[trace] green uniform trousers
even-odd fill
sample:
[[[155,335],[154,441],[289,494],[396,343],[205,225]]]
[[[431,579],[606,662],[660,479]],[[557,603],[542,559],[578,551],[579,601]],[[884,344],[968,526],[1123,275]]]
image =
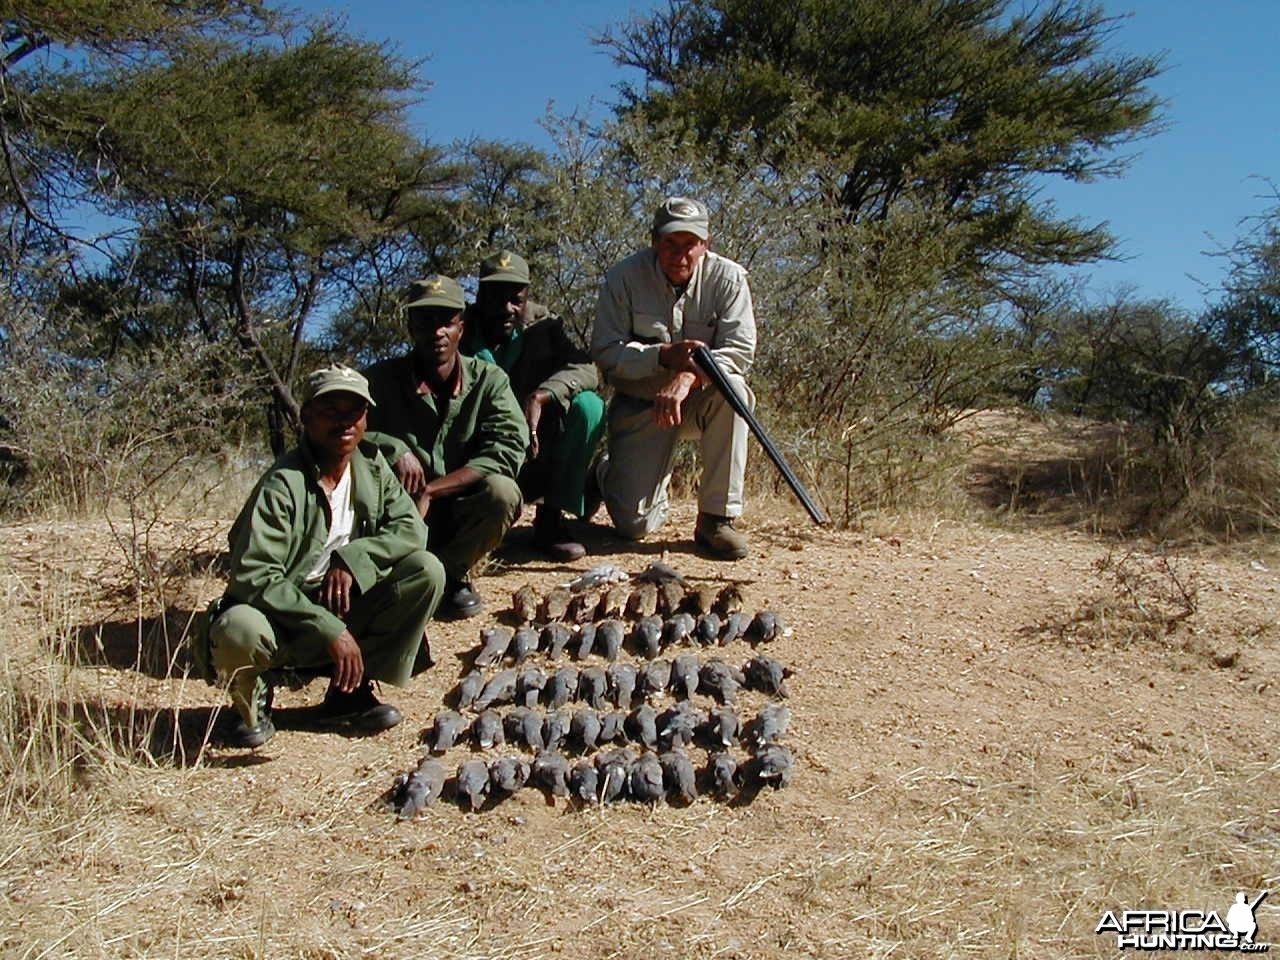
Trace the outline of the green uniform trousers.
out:
[[[468,580],[472,566],[497,546],[520,515],[523,498],[517,482],[503,475],[490,474],[461,494],[431,502],[426,519],[429,546],[439,559],[449,583]]]
[[[562,414],[557,404],[546,405],[538,427],[539,455],[526,463],[519,477],[519,484],[526,500],[531,502],[541,499],[547,507],[581,517],[584,512],[584,491],[586,472],[605,428],[605,403],[596,391],[584,390],[574,396],[567,411]]]

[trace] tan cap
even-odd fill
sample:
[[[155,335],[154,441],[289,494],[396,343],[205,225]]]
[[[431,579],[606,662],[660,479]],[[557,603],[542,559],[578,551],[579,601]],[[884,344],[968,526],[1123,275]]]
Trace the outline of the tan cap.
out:
[[[704,240],[709,238],[709,214],[706,206],[699,201],[683,197],[667,197],[655,212],[652,227],[652,234],[661,235],[677,232],[689,232]]]
[[[465,308],[465,298],[462,288],[455,279],[441,275],[432,275],[413,281],[410,287],[405,309],[417,307],[440,306],[461,310]]]
[[[354,394],[364,399],[371,406],[377,406],[371,396],[367,379],[354,369],[340,364],[335,364],[317,370],[308,375],[306,398],[308,402],[324,394],[341,391]]]
[[[530,274],[527,262],[517,254],[504,249],[487,258],[481,262],[479,270],[479,282],[497,281],[528,285],[530,281]]]

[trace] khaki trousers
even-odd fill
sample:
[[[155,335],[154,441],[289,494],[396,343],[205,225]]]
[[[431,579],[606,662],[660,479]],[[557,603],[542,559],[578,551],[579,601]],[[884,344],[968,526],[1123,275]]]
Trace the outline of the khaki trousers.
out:
[[[681,439],[700,438],[701,475],[698,487],[699,512],[738,518],[743,512],[743,484],[747,457],[748,427],[711,385],[696,388],[684,402],[680,427],[661,430],[654,421],[652,401],[616,393],[608,409],[607,458],[599,461],[597,477],[606,507],[617,530],[624,537],[637,540],[661,528],[669,512],[669,489],[676,444]],[[729,382],[750,409],[754,410],[755,397],[742,377],[728,373]]]

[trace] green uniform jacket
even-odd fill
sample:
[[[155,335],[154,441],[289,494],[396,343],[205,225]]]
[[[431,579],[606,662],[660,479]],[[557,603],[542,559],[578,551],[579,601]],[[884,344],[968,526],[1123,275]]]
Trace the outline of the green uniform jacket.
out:
[[[463,366],[461,394],[440,404],[429,390],[419,395],[412,354],[380,362],[364,371],[376,405],[368,410],[369,432],[366,439],[375,442],[391,465],[410,449],[421,461],[430,480],[467,465],[485,475],[503,475],[514,480],[520,471],[529,442],[527,424],[504,371],[496,365],[470,357],[458,357]]]
[[[304,443],[280,457],[259,482],[237,518],[230,533],[231,573],[225,601],[247,603],[262,611],[282,633],[299,642],[331,643],[346,628],[343,620],[304,593],[303,584],[322,551],[329,531],[329,501],[319,484],[317,466]],[[351,456],[352,496],[355,517],[351,542],[334,553],[351,573],[362,594],[366,593],[404,557],[426,547],[427,530],[414,504],[377,448],[367,441]]]
[[[596,390],[600,381],[596,366],[584,350],[575,344],[566,332],[562,318],[551,314],[545,306],[528,301],[521,320],[519,356],[507,371],[515,398],[522,403],[536,390],[542,389],[550,393],[563,412],[567,412],[574,397],[584,390]],[[479,320],[472,305],[466,312],[467,329],[462,342],[463,350],[469,355],[474,355],[483,342],[478,333]]]

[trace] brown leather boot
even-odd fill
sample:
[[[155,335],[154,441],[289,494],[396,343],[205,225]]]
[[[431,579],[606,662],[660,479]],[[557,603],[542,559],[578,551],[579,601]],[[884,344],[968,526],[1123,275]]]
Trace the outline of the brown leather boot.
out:
[[[735,529],[731,518],[705,513],[699,513],[694,534],[695,543],[715,559],[736,560],[744,558],[750,552],[746,536]]]
[[[563,562],[576,560],[584,556],[587,551],[582,544],[572,539],[559,509],[542,504],[538,506],[534,523],[534,541],[536,545],[554,559]]]

